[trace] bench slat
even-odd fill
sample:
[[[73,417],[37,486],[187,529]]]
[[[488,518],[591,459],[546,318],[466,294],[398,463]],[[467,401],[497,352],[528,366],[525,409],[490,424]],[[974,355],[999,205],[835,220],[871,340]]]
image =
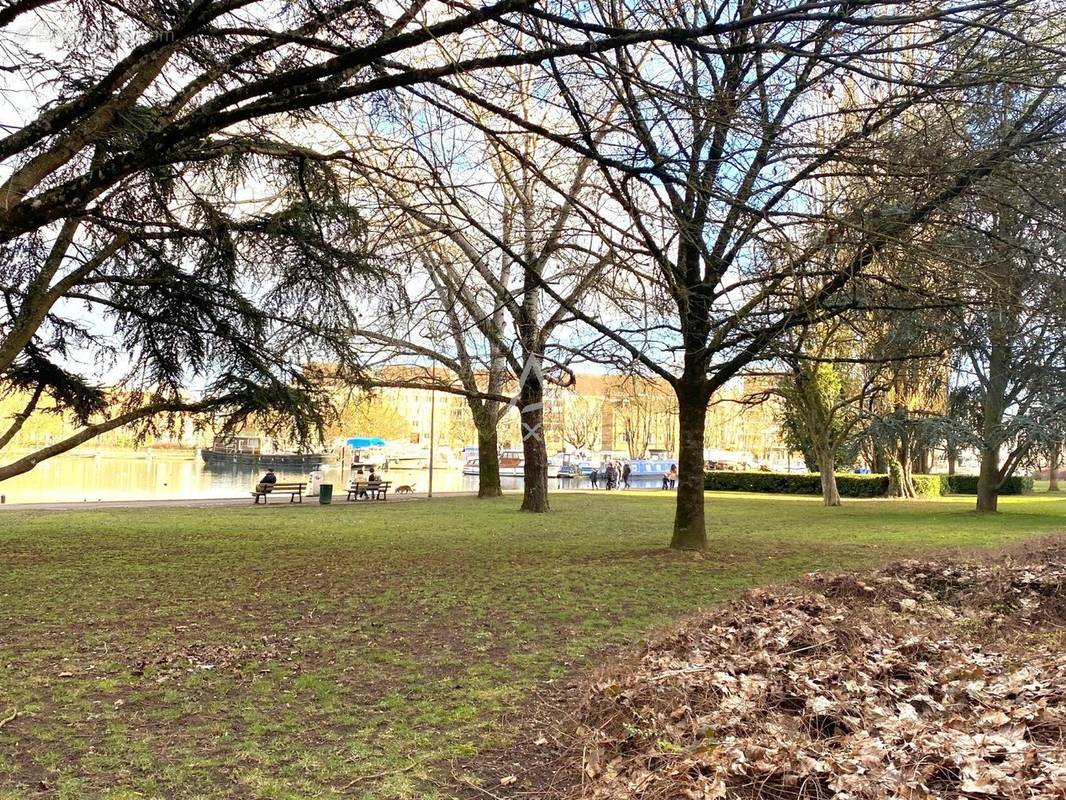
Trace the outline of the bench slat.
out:
[[[273,494],[290,494],[290,503],[295,501],[298,496],[300,504],[302,502],[303,492],[308,483],[304,482],[277,482],[277,483],[266,485],[261,484],[257,486],[255,490],[251,492],[255,503],[259,503],[259,498],[263,497],[263,503],[266,504],[268,495]],[[267,486],[271,488],[264,488]]]
[[[349,484],[347,492],[347,501],[358,500],[365,495],[367,500],[373,499],[383,501],[387,498],[388,491],[392,484],[392,481],[379,481],[375,482],[361,481],[357,481]]]

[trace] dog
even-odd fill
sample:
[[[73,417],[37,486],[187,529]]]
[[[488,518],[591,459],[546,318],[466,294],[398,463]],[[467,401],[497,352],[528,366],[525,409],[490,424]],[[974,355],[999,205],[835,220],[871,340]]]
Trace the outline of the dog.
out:
[[[397,487],[394,492],[396,494],[408,494],[413,493],[415,484],[409,485],[402,485]]]

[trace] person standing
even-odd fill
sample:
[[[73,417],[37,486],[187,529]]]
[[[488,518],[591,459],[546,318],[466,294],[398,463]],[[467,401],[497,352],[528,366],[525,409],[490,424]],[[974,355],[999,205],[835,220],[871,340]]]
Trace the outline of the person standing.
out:
[[[589,478],[592,490],[598,490],[599,473],[597,467],[593,466],[591,471],[589,475]]]
[[[630,489],[630,478],[632,471],[630,463],[627,461],[623,467],[621,472],[623,488],[627,490]]]
[[[608,462],[605,472],[606,482],[606,490],[609,491],[615,488],[618,475],[614,463]]]
[[[670,470],[666,474],[664,481],[664,483],[668,481],[669,486],[667,487],[671,490],[675,488],[678,475],[676,465],[671,465]]]

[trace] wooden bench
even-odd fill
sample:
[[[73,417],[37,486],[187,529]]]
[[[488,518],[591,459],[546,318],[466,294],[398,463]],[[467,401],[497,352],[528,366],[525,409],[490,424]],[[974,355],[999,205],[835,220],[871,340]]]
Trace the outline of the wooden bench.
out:
[[[261,497],[264,504],[267,504],[267,496],[271,494],[289,494],[290,498],[290,503],[296,502],[298,497],[301,504],[304,490],[306,486],[306,482],[278,482],[272,485],[266,484],[259,484],[255,490],[251,493],[254,499],[254,503],[258,504]]]
[[[379,481],[377,482],[354,482],[349,485],[347,492],[347,500],[350,501],[362,499],[386,501],[388,491],[392,484],[392,481]]]

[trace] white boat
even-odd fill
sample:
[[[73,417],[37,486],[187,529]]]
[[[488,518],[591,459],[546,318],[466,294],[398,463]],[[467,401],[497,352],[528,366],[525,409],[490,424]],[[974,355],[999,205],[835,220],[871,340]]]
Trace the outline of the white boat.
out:
[[[582,453],[558,453],[549,459],[549,477],[566,476],[576,476],[590,474],[592,467],[591,462],[588,456]]]
[[[517,450],[505,450],[500,452],[499,461],[499,469],[501,477],[524,477],[524,455],[523,451]]]
[[[499,473],[501,477],[524,477],[524,453],[520,450],[503,450],[499,456]],[[462,469],[464,475],[478,475],[480,471],[480,459],[475,457],[467,459]],[[558,473],[558,466],[549,464],[548,471],[548,477],[555,477]]]
[[[421,470],[428,469],[430,451],[428,445],[402,445],[390,444],[386,449],[384,462],[388,468],[404,470]],[[433,461],[434,467],[440,469],[450,469],[459,466],[460,462],[450,447],[444,446],[439,446],[434,450]]]

